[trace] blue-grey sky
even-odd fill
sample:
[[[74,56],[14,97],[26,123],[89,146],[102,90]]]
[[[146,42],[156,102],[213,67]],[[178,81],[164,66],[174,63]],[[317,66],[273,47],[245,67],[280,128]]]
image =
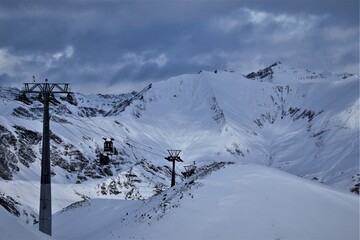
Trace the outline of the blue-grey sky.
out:
[[[196,73],[200,70],[228,69],[248,73],[279,61],[295,67],[311,69],[315,71],[348,72],[359,74],[359,0],[254,0],[250,1],[234,0],[134,0],[130,1],[122,0],[0,0],[0,85],[9,85],[21,87],[22,82],[31,81],[34,74],[40,82],[46,78],[54,82],[70,82],[73,91],[111,93],[118,93],[139,90],[147,84],[185,73]]]

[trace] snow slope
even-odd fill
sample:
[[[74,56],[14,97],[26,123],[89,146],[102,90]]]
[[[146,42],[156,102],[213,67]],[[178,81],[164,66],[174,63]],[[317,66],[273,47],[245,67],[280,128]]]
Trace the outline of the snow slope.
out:
[[[60,239],[208,239],[359,239],[359,198],[351,194],[336,191],[328,187],[273,169],[256,165],[236,165],[229,165],[214,173],[195,179],[187,180],[167,190],[161,194],[144,201],[101,200],[94,199],[55,215],[54,220],[55,227],[54,236]],[[83,219],[78,221],[74,219]]]
[[[254,162],[279,168],[297,175],[312,179],[344,189],[349,189],[358,183],[359,171],[359,78],[354,75],[344,79],[334,75],[318,75],[308,71],[295,69],[282,64],[271,67],[273,74],[260,79],[248,79],[237,73],[217,71],[217,73],[207,72],[178,76],[163,82],[153,84],[152,88],[144,94],[141,100],[134,101],[132,105],[124,111],[123,115],[134,115],[134,121],[126,121],[126,127],[132,132],[136,132],[138,139],[145,141],[151,137],[150,145],[161,143],[165,149],[176,147],[183,150],[184,159],[197,162],[206,161],[210,158],[233,159],[244,162]]]
[[[359,77],[349,74],[334,75],[329,73],[316,73],[276,63],[268,68],[244,76],[237,72],[222,71],[183,75],[150,85],[140,92],[121,95],[86,95],[75,93],[71,102],[64,95],[58,98],[60,105],[51,107],[51,144],[53,213],[75,202],[89,198],[93,204],[110,204],[104,211],[111,211],[113,203],[125,204],[124,209],[139,206],[139,202],[129,202],[120,200],[139,200],[146,199],[170,186],[171,166],[164,158],[167,154],[166,149],[181,149],[181,158],[185,161],[176,165],[176,182],[185,180],[180,173],[186,166],[195,162],[199,169],[217,161],[237,163],[226,168],[243,164],[257,164],[271,167],[348,192],[358,192],[360,184],[359,157]],[[20,214],[20,221],[30,224],[36,221],[39,204],[39,191],[42,127],[42,104],[32,95],[33,105],[27,105],[12,100],[20,91],[0,86],[0,192]],[[110,156],[110,165],[100,165],[99,155],[102,151],[103,137],[113,137],[116,153]],[[318,190],[331,200],[335,194],[334,190],[319,187]],[[99,223],[110,227],[109,219],[114,219],[110,213],[108,217]],[[146,204],[160,205],[156,197]],[[347,227],[340,224],[338,231],[343,234]],[[299,180],[299,184],[305,186],[310,182]],[[339,214],[346,213],[347,209],[339,208]],[[102,214],[90,208],[94,215]],[[318,205],[319,200],[309,199]],[[316,236],[317,231],[307,230]],[[334,194],[325,194],[328,190]],[[79,236],[86,236],[80,231]]]
[[[26,240],[35,239],[49,239],[51,238],[47,235],[35,230],[30,229],[30,228],[22,223],[20,223],[16,217],[12,215],[4,209],[0,208],[0,230],[1,236],[0,234],[0,239],[5,239],[9,240],[14,239],[28,239]]]

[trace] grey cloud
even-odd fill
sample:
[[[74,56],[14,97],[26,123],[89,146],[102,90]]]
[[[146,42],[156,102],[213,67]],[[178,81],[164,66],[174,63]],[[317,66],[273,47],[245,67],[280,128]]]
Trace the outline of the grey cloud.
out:
[[[244,72],[253,71],[279,60],[293,66],[322,71],[330,69],[339,72],[346,70],[358,73],[359,29],[358,1],[349,0],[341,1],[302,1],[298,0],[276,1],[107,1],[36,1],[5,0],[0,2],[0,53],[6,53],[8,58],[14,60],[12,65],[0,66],[1,82],[7,84],[8,75],[20,80],[36,74],[42,77],[71,81],[75,83],[103,83],[110,86],[121,83],[158,81],[179,74],[196,72],[202,69],[234,68]]]

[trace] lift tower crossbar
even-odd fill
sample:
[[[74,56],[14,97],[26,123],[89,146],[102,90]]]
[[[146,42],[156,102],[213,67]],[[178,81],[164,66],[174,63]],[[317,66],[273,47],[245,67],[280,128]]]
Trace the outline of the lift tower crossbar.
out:
[[[52,222],[51,199],[51,181],[50,158],[50,124],[49,107],[49,103],[51,99],[51,94],[56,93],[69,93],[69,84],[65,83],[48,83],[46,78],[45,83],[24,83],[24,90],[21,91],[21,94],[32,93],[38,93],[42,95],[44,108],[43,113],[43,128],[42,149],[41,172],[41,181],[40,198],[39,221],[39,230],[42,232],[51,236],[52,232]]]

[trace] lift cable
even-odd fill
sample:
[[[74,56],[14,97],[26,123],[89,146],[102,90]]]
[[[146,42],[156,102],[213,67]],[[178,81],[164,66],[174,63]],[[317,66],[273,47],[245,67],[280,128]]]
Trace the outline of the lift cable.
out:
[[[95,129],[91,127],[92,126],[80,118],[75,114],[73,115],[77,118],[76,119],[72,117],[69,114],[69,117],[75,120],[77,119],[78,120],[85,124],[87,126],[87,130],[91,132],[96,133],[97,136],[99,136],[99,138],[103,138],[101,134],[97,131],[93,130]],[[75,125],[82,128],[86,129],[85,127],[74,124]]]
[[[59,122],[60,125],[73,135],[80,140],[83,141],[83,139],[82,139],[78,136],[72,131],[65,126],[64,124],[60,123]],[[83,134],[78,128],[77,130]]]
[[[55,122],[59,124],[73,135],[77,138],[82,141],[84,139],[79,138],[75,133],[74,135],[74,132],[68,129],[64,124],[60,122]],[[20,105],[27,106],[26,104],[19,101],[18,101],[4,97],[5,96],[0,96],[0,97],[12,102],[13,102]],[[72,123],[70,124],[78,126],[76,127],[75,127],[79,132],[85,136],[87,136],[87,134],[86,134],[79,129],[80,128],[84,129],[88,131],[90,130],[88,129],[83,127]],[[91,130],[89,131],[97,133],[95,131]],[[99,135],[101,134],[96,133]]]
[[[113,135],[117,136],[123,140],[124,141],[119,141],[121,145],[125,146],[125,148],[127,144],[126,141],[130,141],[134,143],[136,143],[132,145],[131,146],[139,150],[164,158],[166,156],[150,151],[151,150],[155,150],[161,153],[162,153],[166,152],[155,148],[141,143],[131,139],[128,137],[124,137],[122,136],[106,130],[100,126],[93,120],[89,117],[87,116],[97,127],[93,126],[95,125],[90,124],[83,120],[75,114],[73,114],[77,119],[78,120],[85,124],[88,128],[72,123],[77,130],[85,136],[88,136],[78,128],[81,128],[94,133],[100,137],[101,138],[102,138],[100,133],[96,131],[95,132],[94,128],[97,128],[101,130],[105,133],[107,134],[109,133]],[[0,97],[12,102],[19,104],[20,105],[27,106],[29,106],[24,103],[8,98],[4,96],[0,96]],[[64,128],[77,138],[82,141],[82,139],[80,138],[69,129],[63,124],[59,122],[56,123],[58,123]],[[135,144],[141,145],[142,146],[151,149],[149,150],[136,146]],[[12,94],[14,93],[7,90],[7,91]],[[76,118],[74,118],[69,115],[69,117],[74,119]]]
[[[126,137],[124,137],[120,135],[109,131],[103,128],[97,124],[94,120],[87,116],[87,118],[88,118],[97,126],[104,132],[108,134],[111,133],[109,134],[115,135],[123,139],[124,140],[133,142],[144,147],[148,148],[152,150],[155,150],[161,153],[164,153],[165,151],[157,149],[151,146],[149,146],[144,144],[131,139],[132,138]]]
[[[107,130],[102,127],[92,119],[88,116],[85,116],[96,125],[96,127],[93,125],[86,122],[77,116],[77,114],[73,114],[78,120],[82,122],[90,128],[88,129],[92,129],[91,132],[95,132],[98,136],[102,138],[100,133],[96,131],[95,131],[93,127],[97,128],[101,130],[107,135],[109,134],[118,136],[120,138],[124,140],[122,141],[130,141],[134,143],[142,146],[149,149],[150,150],[154,150],[158,152],[163,154],[167,152],[165,150],[161,150],[144,144],[134,140],[128,137],[124,137],[118,134],[111,132]],[[8,92],[12,95],[14,94],[16,94],[8,89],[3,89]],[[19,102],[11,99],[8,100],[10,100],[17,103]],[[26,105],[25,103],[24,105]]]
[[[75,115],[76,119],[82,122],[87,126],[89,131],[96,133],[99,137],[101,137],[101,133],[100,135],[97,131],[94,131],[94,128],[98,128],[100,129],[107,134],[108,133],[119,137],[124,140],[123,141],[119,141],[120,144],[125,147],[129,147],[129,145],[125,142],[129,140],[130,141],[135,142],[135,141],[125,138],[117,134],[115,134],[111,132],[99,127],[100,126],[96,127],[93,125],[88,123],[82,119]],[[166,156],[164,156],[159,154],[137,146],[134,144],[130,146],[143,151],[144,151],[151,154],[159,156],[163,158]],[[78,127],[85,128],[73,123],[73,125]],[[75,118],[71,117],[69,118],[75,119]],[[147,147],[149,146],[143,145]],[[95,123],[94,120],[93,122]]]
[[[87,126],[87,128],[73,123],[72,124],[75,128],[79,128],[86,129],[88,131],[95,133],[99,138],[103,138],[103,136],[98,132],[94,130],[94,126],[91,126],[93,125],[87,123],[83,120],[76,116],[76,118]],[[126,143],[118,142],[124,147],[128,147],[124,144]],[[76,119],[70,116],[69,117],[71,118],[75,120],[76,120]]]
[[[130,145],[135,148],[149,153],[155,155],[159,156],[163,158],[165,158],[165,156],[163,155],[158,154],[147,150],[136,146],[137,145]]]
[[[103,131],[106,135],[108,134],[112,135],[117,136],[125,141],[130,141],[134,143],[142,146],[151,150],[155,150],[163,154],[166,151],[160,150],[155,148],[141,143],[131,139],[132,138],[126,137],[124,137],[120,135],[113,132],[107,130],[102,127],[92,119],[91,118],[87,116],[96,126],[93,125],[88,123],[81,119],[77,116],[75,115],[76,118],[81,121],[88,126],[92,128],[97,128]]]

